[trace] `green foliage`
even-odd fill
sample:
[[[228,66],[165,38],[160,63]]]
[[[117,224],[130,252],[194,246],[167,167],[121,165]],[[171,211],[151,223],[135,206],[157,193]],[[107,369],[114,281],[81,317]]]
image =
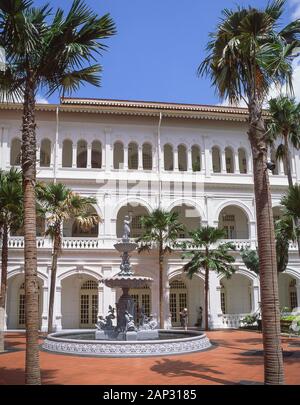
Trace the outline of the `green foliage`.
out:
[[[184,226],[178,221],[178,213],[165,211],[160,209],[156,209],[149,214],[141,218],[141,223],[143,231],[143,235],[137,239],[137,243],[139,243],[139,252],[150,249],[154,246],[159,246],[163,249],[163,253],[171,252],[172,249],[175,245],[176,241],[184,230]]]
[[[23,206],[22,202],[23,198],[22,179],[22,176],[20,171],[12,167],[9,171],[0,171],[0,230],[5,224],[9,230],[15,230],[21,227],[23,219]]]
[[[229,252],[231,250],[235,250],[235,246],[231,242],[219,243],[221,238],[222,240],[225,235],[224,230],[207,226],[198,229],[189,233],[191,237],[191,241],[182,243],[181,246],[186,251],[181,258],[186,259],[190,259],[183,267],[184,271],[187,273],[188,277],[192,278],[194,274],[198,272],[202,269],[209,269],[225,276],[228,278],[236,271],[232,263],[234,263],[235,259]]]
[[[223,10],[223,17],[217,28],[216,32],[210,34],[211,40],[207,46],[207,56],[198,68],[199,75],[209,75],[212,83],[221,98],[226,98],[232,103],[237,103],[243,100],[249,105],[253,100],[261,107],[268,94],[272,84],[280,85],[285,84],[292,89],[292,60],[296,56],[300,38],[300,21],[298,20],[288,25],[282,29],[278,29],[280,20],[286,0],[274,0],[264,9],[260,10],[252,7],[237,7],[236,11],[228,9]]]
[[[6,63],[5,70],[0,71],[0,84],[2,100],[14,101],[23,99],[26,81],[31,77],[35,92],[41,89],[49,95],[58,90],[64,95],[78,89],[82,83],[88,83],[96,86],[100,85],[100,74],[102,67],[98,63],[90,64],[91,60],[95,62],[97,54],[101,54],[107,47],[101,41],[110,37],[116,33],[115,26],[108,13],[100,18],[87,6],[83,0],[74,0],[67,14],[59,7],[54,14],[49,5],[39,8],[33,7],[31,1],[21,1],[5,0],[0,3],[0,46],[5,49]]]
[[[45,184],[39,183],[36,188],[37,204],[37,210],[39,215],[46,219],[47,223],[47,229],[45,234],[50,236],[54,239],[56,237],[60,238],[62,224],[71,218],[75,220],[83,230],[88,230],[97,224],[100,220],[99,216],[91,211],[91,204],[96,204],[96,199],[92,197],[83,197],[75,193],[63,184],[59,183],[51,183]]]
[[[244,249],[243,247],[240,252],[242,259],[247,268],[257,274],[259,274],[259,258],[258,254],[256,250],[252,250],[248,248]]]
[[[289,245],[290,241],[296,240],[296,236],[293,227],[293,221],[292,217],[288,215],[285,215],[275,223],[276,252],[277,262],[277,271],[281,272],[285,271],[288,263],[289,255],[288,257]],[[242,248],[240,252],[243,261],[247,268],[259,275],[259,256],[257,250],[246,249]]]
[[[288,192],[282,197],[281,202],[281,203],[284,207],[287,214],[293,217],[300,219],[300,186],[299,184],[295,184],[294,186],[289,188]],[[295,230],[299,233],[299,228]]]
[[[255,324],[260,318],[260,314],[258,313],[254,314],[251,314],[247,315],[242,319],[239,321],[241,325],[251,326]]]

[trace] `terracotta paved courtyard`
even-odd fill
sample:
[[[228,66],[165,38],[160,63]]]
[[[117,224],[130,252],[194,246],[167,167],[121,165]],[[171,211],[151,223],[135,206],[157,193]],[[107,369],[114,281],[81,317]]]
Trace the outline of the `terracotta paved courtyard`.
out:
[[[88,358],[76,356],[51,354],[52,353],[41,352],[42,384],[96,384],[100,385],[107,384],[186,384],[190,385],[207,384],[238,384],[242,382],[263,382],[263,364],[261,334],[256,332],[240,331],[214,331],[207,334],[214,345],[214,349],[203,352],[186,355],[123,359],[99,358]],[[6,338],[7,347],[11,351],[0,355],[0,384],[24,384],[24,333],[7,333]],[[286,384],[300,384],[300,338],[293,338],[283,337],[283,344],[286,379]],[[130,363],[130,372],[127,370]]]

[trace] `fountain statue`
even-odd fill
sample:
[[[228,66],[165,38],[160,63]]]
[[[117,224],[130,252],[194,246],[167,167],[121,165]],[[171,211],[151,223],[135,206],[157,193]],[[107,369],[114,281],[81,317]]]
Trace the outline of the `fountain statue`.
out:
[[[158,329],[158,323],[155,315],[146,314],[143,306],[137,315],[135,303],[129,292],[131,288],[141,288],[149,285],[153,280],[152,278],[135,274],[130,263],[130,253],[137,249],[137,244],[130,240],[130,228],[131,220],[130,216],[126,216],[124,220],[123,235],[121,241],[114,245],[117,251],[121,253],[120,271],[115,275],[104,280],[105,285],[111,288],[122,288],[122,294],[116,305],[116,309],[109,305],[107,316],[100,315],[95,325],[96,330],[85,331],[81,330],[62,331],[49,334],[43,343],[43,349],[51,352],[110,357],[128,357],[191,353],[206,349],[211,346],[209,340],[205,334],[199,331],[185,331]],[[138,325],[134,322],[139,314]]]
[[[136,318],[136,309],[135,302],[128,292],[132,288],[141,288],[147,286],[153,281],[150,277],[135,275],[130,264],[130,252],[133,252],[137,247],[137,243],[130,241],[130,236],[131,232],[130,225],[133,219],[127,214],[124,219],[122,241],[113,245],[121,254],[120,272],[115,275],[104,280],[105,285],[111,288],[122,287],[122,294],[116,306],[117,318],[117,324],[115,328],[107,328],[107,315],[105,323],[103,316],[99,319],[96,332],[96,339],[112,338],[128,340],[145,339],[145,335],[150,339],[154,339],[158,337],[158,330],[154,326],[152,318],[152,327],[146,327],[146,321],[143,322],[144,326],[138,327],[133,320]],[[111,306],[110,311],[111,314]]]

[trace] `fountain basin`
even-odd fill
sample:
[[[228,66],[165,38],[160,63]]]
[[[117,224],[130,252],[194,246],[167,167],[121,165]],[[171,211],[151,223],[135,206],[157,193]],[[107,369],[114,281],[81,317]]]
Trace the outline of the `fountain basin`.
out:
[[[121,242],[114,244],[115,249],[120,252],[122,253],[127,252],[131,252],[135,250],[137,248],[138,244],[134,242],[124,241],[122,242]]]
[[[100,357],[139,357],[156,356],[178,354],[184,354],[201,351],[210,348],[211,344],[207,336],[203,333],[199,331],[159,330],[159,339],[155,340],[133,341],[99,340],[95,340],[95,330],[78,330],[74,331],[66,331],[49,334],[42,345],[43,349],[53,352],[65,354],[93,356]]]

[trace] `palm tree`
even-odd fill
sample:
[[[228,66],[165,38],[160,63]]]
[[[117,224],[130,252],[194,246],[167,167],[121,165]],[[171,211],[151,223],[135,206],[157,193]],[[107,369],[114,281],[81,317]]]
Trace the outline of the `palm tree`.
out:
[[[216,32],[211,35],[211,40],[208,44],[207,49],[208,54],[198,68],[198,73],[209,75],[213,84],[221,98],[227,99],[232,103],[237,103],[244,99],[249,112],[249,120],[248,135],[252,151],[258,240],[262,310],[263,342],[264,350],[265,384],[283,384],[284,380],[283,362],[280,335],[280,317],[275,248],[275,239],[267,163],[268,137],[266,131],[263,113],[263,106],[266,100],[272,84],[292,86],[292,61],[299,43],[300,25],[300,20],[291,23],[282,29],[278,28],[286,0],[273,0],[262,10],[251,7],[238,7],[235,11],[227,9],[223,11],[223,18],[219,24]]]
[[[300,146],[300,103],[296,103],[295,99],[285,96],[280,96],[277,98],[269,100],[269,107],[270,117],[267,125],[270,137],[272,142],[281,136],[283,143],[278,146],[277,151],[277,156],[283,159],[286,168],[289,186],[290,187],[294,186],[292,177],[290,149],[289,145],[291,145],[298,150]]]
[[[285,214],[291,216],[299,221],[300,219],[300,184],[296,184],[289,188],[289,189],[287,193],[282,197],[281,201],[281,205],[283,205]],[[299,236],[300,230],[300,229],[299,225],[296,225],[295,231]]]
[[[19,228],[23,219],[21,202],[23,197],[22,188],[22,177],[21,172],[14,168],[11,168],[8,172],[0,171],[0,235],[2,240],[1,249],[1,279],[0,302],[0,326],[0,352],[4,352],[4,336],[3,329],[5,321],[5,312],[7,288],[7,278],[8,256],[8,235],[11,230]]]
[[[205,330],[209,330],[208,315],[209,277],[209,271],[215,271],[219,274],[222,274],[228,278],[236,271],[232,264],[236,259],[227,251],[231,250],[235,250],[235,246],[230,242],[217,244],[220,240],[225,238],[225,231],[220,229],[209,226],[206,226],[190,232],[191,240],[190,242],[184,242],[181,247],[185,250],[190,250],[183,254],[183,258],[191,258],[183,267],[184,271],[187,272],[188,277],[192,278],[194,274],[199,273],[203,268],[205,272],[204,292],[205,296],[205,309],[204,314],[205,326]]]
[[[46,228],[45,235],[50,236],[53,242],[50,291],[48,315],[48,333],[53,332],[53,313],[55,293],[56,283],[57,265],[58,257],[61,252],[62,244],[62,228],[63,222],[74,219],[83,230],[88,231],[99,223],[100,219],[98,215],[91,212],[91,204],[96,204],[96,199],[92,197],[82,197],[74,192],[63,184],[59,183],[50,183],[46,185],[38,184],[37,189],[38,207],[38,211],[41,216],[46,219]]]
[[[176,241],[184,230],[184,226],[178,221],[178,213],[165,211],[161,209],[156,209],[148,215],[141,217],[141,223],[144,234],[136,241],[141,244],[138,249],[139,253],[146,250],[149,250],[155,246],[158,250],[159,272],[159,316],[160,328],[164,329],[164,312],[163,308],[164,298],[163,276],[164,272],[164,259],[166,254],[171,252],[174,246]]]
[[[22,164],[24,199],[25,287],[26,307],[26,357],[25,378],[27,384],[40,384],[38,333],[38,291],[37,268],[35,187],[36,179],[36,125],[35,110],[36,96],[39,90],[45,90],[49,95],[57,91],[63,94],[77,90],[81,84],[86,83],[99,86],[100,82],[99,74],[102,69],[100,64],[90,64],[90,60],[95,60],[95,56],[107,48],[100,40],[111,37],[115,32],[115,25],[108,14],[99,17],[81,0],[74,0],[69,11],[66,15],[60,7],[51,19],[52,10],[47,5],[40,8],[33,8],[31,0],[7,0],[0,3],[0,45],[5,51],[5,69],[0,71],[0,78],[1,98],[9,101],[22,100],[23,104],[22,131]]]
[[[296,234],[293,225],[293,218],[287,214],[275,222],[275,233],[276,247],[277,269],[278,273],[284,272],[287,266],[289,258],[289,243],[296,240]],[[259,275],[259,255],[257,250],[245,249],[242,248],[240,252],[243,261],[247,268]]]

